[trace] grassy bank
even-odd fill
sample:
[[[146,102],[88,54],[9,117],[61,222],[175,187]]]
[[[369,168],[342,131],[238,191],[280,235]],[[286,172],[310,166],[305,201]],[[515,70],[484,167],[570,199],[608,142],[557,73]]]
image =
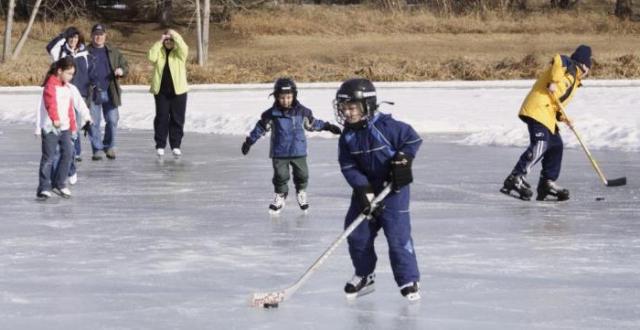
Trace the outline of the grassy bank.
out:
[[[189,79],[191,83],[222,83],[271,82],[278,76],[289,75],[300,81],[336,81],[356,75],[384,81],[439,80],[476,80],[533,78],[556,52],[569,53],[579,44],[590,44],[594,50],[595,63],[593,74],[596,78],[640,78],[640,24],[622,21],[602,13],[577,13],[538,12],[527,15],[495,12],[458,17],[441,17],[425,11],[386,13],[365,7],[294,6],[239,12],[230,21],[213,27],[209,63],[204,69],[189,63]],[[82,20],[64,24],[38,23],[19,60],[0,65],[0,85],[31,85],[40,83],[49,61],[43,49],[46,42],[66,25],[75,25],[88,32],[92,23]],[[146,52],[163,31],[155,24],[115,22],[108,24],[110,42],[122,49],[130,62],[132,70],[124,84],[148,84],[150,67],[146,60]],[[184,24],[177,27],[191,45],[195,45],[194,29]],[[18,22],[14,39],[25,24]],[[195,47],[191,47],[191,63],[195,61]]]

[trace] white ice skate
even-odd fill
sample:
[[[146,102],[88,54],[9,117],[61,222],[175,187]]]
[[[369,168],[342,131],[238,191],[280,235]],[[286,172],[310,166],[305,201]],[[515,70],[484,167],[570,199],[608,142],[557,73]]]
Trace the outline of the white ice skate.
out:
[[[352,300],[375,291],[375,273],[371,273],[365,277],[361,277],[356,275],[355,274],[349,282],[347,282],[344,288],[345,294],[347,299]]]
[[[307,195],[305,191],[303,190],[301,190],[297,192],[296,197],[298,203],[301,210],[302,210],[306,213],[309,207],[309,204],[307,199]]]
[[[179,160],[181,158],[182,154],[181,150],[178,148],[173,148],[172,151],[173,155],[176,160]]]
[[[275,215],[279,214],[284,207],[287,196],[287,195],[286,191],[285,193],[276,193],[274,199],[274,200],[269,206],[269,213],[273,215]]]

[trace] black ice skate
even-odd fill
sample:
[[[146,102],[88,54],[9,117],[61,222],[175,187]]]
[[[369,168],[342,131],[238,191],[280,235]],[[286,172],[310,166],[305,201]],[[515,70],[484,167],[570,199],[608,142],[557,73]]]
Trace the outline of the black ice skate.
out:
[[[300,209],[306,212],[307,209],[309,208],[309,204],[307,198],[306,192],[303,190],[299,190],[296,195],[296,198],[299,205]]]
[[[403,296],[410,301],[416,301],[421,299],[420,293],[419,290],[419,282],[410,282],[400,287],[400,291],[402,295]]]
[[[561,187],[551,180],[546,179],[542,180],[542,178],[539,182],[537,189],[537,196],[536,201],[544,201],[547,196],[552,196],[557,198],[557,201],[565,201],[569,199],[569,190]]]
[[[526,201],[530,200],[533,194],[530,184],[526,181],[524,176],[520,175],[510,174],[505,180],[503,186],[499,191],[503,193],[510,196],[519,198]],[[514,190],[517,192],[519,196],[514,196],[509,193]]]
[[[269,212],[272,214],[278,214],[282,209],[285,205],[285,201],[288,195],[285,191],[285,193],[276,193],[274,199],[274,200],[269,206]]]
[[[365,277],[361,277],[356,275],[355,274],[349,282],[347,282],[344,288],[345,294],[347,299],[354,299],[361,296],[371,293],[375,290],[375,273],[371,273]]]

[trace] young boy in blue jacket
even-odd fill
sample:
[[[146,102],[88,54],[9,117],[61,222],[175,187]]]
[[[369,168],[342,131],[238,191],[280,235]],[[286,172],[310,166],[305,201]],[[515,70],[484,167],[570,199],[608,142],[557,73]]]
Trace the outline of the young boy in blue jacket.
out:
[[[344,82],[338,90],[334,104],[337,116],[343,121],[344,129],[339,141],[339,161],[343,175],[353,190],[350,206],[345,219],[345,229],[362,213],[371,214],[372,220],[361,223],[348,237],[349,252],[355,269],[355,274],[351,281],[347,282],[344,290],[349,299],[372,292],[374,288],[375,269],[377,258],[374,248],[374,240],[379,230],[383,229],[388,242],[391,265],[395,280],[403,296],[412,301],[420,299],[419,288],[420,276],[411,235],[409,208],[410,192],[409,185],[413,180],[411,166],[422,140],[410,125],[396,120],[390,116],[376,111],[378,107],[375,86],[367,79],[352,79]],[[370,203],[374,196],[381,192],[387,184],[391,184],[393,190],[373,212]]]
[[[337,135],[341,134],[341,129],[337,126],[313,117],[312,111],[301,104],[297,99],[297,88],[295,82],[288,78],[280,78],[275,83],[273,93],[275,101],[271,108],[263,112],[260,119],[242,145],[241,151],[243,155],[247,155],[252,145],[271,129],[270,157],[273,163],[274,175],[272,180],[275,192],[274,201],[269,205],[270,213],[278,213],[285,205],[285,201],[288,195],[288,183],[290,176],[290,166],[292,170],[297,202],[302,210],[306,211],[309,206],[306,193],[308,183],[307,148],[305,130],[312,131],[320,131],[325,130]]]

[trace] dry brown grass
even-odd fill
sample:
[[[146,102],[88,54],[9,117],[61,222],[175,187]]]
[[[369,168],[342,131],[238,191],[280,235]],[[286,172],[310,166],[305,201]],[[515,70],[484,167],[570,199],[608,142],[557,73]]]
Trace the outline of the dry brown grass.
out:
[[[189,63],[189,79],[191,83],[223,83],[268,82],[286,74],[300,81],[337,81],[356,75],[384,81],[439,80],[461,79],[466,80],[533,78],[556,52],[568,54],[578,45],[584,43],[593,46],[596,62],[593,73],[596,78],[640,78],[640,24],[620,21],[607,15],[596,13],[540,13],[530,16],[494,12],[460,17],[439,17],[429,12],[385,13],[363,7],[299,6],[241,12],[225,25],[213,28],[209,64],[204,69]],[[124,84],[148,84],[150,66],[146,60],[146,51],[163,31],[153,24],[111,23],[109,30],[109,41],[123,50],[131,65],[131,72]],[[62,24],[40,24],[35,25],[32,39],[28,42],[18,62],[0,65],[0,85],[26,85],[39,84],[49,62],[44,50],[45,42],[63,28]],[[194,45],[194,31],[185,26],[179,28],[190,45]],[[69,22],[87,32],[92,23],[85,21]],[[192,58],[196,50],[192,47]],[[24,25],[18,24],[17,31]]]

